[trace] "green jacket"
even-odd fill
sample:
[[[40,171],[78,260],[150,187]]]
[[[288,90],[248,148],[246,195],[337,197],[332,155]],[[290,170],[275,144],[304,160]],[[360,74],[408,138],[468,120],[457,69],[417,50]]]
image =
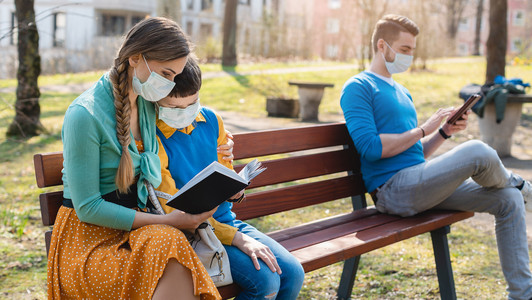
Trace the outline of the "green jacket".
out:
[[[510,83],[506,83],[502,85],[497,84],[491,87],[491,88],[486,94],[478,105],[475,106],[474,111],[476,113],[481,117],[483,117],[484,109],[487,104],[493,102],[495,106],[496,116],[496,122],[499,123],[504,119],[505,107],[506,107],[507,99],[508,94],[525,94],[524,86],[516,85]]]
[[[120,160],[122,148],[116,136],[116,122],[114,100],[109,75],[105,73],[99,81],[73,101],[66,112],[62,132],[64,162],[63,169],[64,197],[72,200],[74,208],[79,219],[84,222],[122,230],[131,230],[136,211],[120,205],[105,201],[101,196],[116,190],[115,177]],[[128,149],[132,158],[135,175],[139,175],[138,194],[138,206],[142,208],[146,206],[147,192],[145,185],[140,183],[145,179],[152,183],[154,187],[160,186],[161,178],[161,170],[156,137],[156,117],[154,105],[139,96],[137,100],[139,121],[144,147],[144,152],[139,154],[132,135]]]

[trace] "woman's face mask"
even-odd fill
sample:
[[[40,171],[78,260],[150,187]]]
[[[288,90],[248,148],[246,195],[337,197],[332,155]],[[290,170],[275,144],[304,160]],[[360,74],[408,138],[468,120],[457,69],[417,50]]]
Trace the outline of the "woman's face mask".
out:
[[[383,53],[382,53],[385,63],[387,69],[390,74],[394,74],[403,72],[407,70],[409,68],[413,61],[413,56],[411,55],[407,55],[399,53],[393,50],[391,46],[385,41],[386,45],[388,46],[391,51],[395,53],[395,58],[393,62],[388,62],[385,57]]]
[[[176,129],[181,129],[186,127],[190,125],[195,120],[198,115],[200,111],[201,107],[199,99],[196,102],[190,105],[185,108],[172,108],[159,106],[159,118],[163,121],[169,126]]]
[[[155,72],[151,71],[147,62],[143,55],[142,55],[147,67],[151,74],[145,82],[141,83],[136,74],[136,69],[132,80],[132,84],[134,92],[141,96],[146,100],[151,102],[155,102],[167,96],[171,91],[176,83],[167,79]]]

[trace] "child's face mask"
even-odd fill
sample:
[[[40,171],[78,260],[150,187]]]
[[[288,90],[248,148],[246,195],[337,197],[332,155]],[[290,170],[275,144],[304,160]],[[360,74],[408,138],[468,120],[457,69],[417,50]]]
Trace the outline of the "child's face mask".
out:
[[[186,127],[190,125],[195,120],[198,115],[200,111],[201,107],[199,99],[196,102],[190,105],[185,108],[172,108],[159,106],[159,118],[163,121],[169,126],[176,129],[181,129]]]

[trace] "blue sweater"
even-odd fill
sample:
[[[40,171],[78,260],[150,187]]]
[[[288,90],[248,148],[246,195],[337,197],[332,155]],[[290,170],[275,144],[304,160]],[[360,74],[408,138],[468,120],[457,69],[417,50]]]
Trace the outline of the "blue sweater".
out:
[[[371,73],[365,71],[349,79],[345,84],[342,91],[340,103],[345,117],[347,127],[357,150],[361,157],[361,169],[366,189],[371,192],[383,184],[400,170],[421,163],[425,162],[422,146],[420,141],[405,151],[395,156],[387,158],[382,158],[382,144],[379,134],[400,134],[417,127],[417,115],[410,94],[407,89],[395,82],[391,85]]]
[[[220,132],[220,128],[217,116],[210,108],[202,107],[199,116],[190,128],[190,132],[183,132],[186,130],[171,130],[167,124],[159,126],[161,124],[158,120],[157,134],[166,152],[169,170],[172,178],[175,182],[175,186],[178,190],[203,169],[213,162],[219,160],[217,151],[219,135],[222,135],[225,139],[225,132]],[[235,220],[235,214],[231,211],[233,204],[230,202],[222,202],[212,217],[218,221],[224,223],[230,223]],[[167,180],[166,176],[163,174],[163,186]]]

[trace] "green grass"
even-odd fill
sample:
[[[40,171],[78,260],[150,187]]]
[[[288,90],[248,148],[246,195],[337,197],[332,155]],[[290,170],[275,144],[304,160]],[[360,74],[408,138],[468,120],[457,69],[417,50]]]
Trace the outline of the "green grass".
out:
[[[33,153],[61,151],[60,131],[65,110],[77,94],[72,93],[44,92],[41,98],[41,121],[47,129],[47,134],[25,140],[5,139],[5,131],[13,119],[14,93],[0,93],[0,192],[0,292],[0,298],[20,298],[45,299],[46,255],[44,250],[43,233],[45,229],[41,224],[37,196],[43,190],[36,187],[32,159]],[[439,295],[429,235],[423,235],[372,252],[363,256],[353,294],[354,299],[438,299]],[[287,84],[288,80],[320,81],[334,83],[334,88],[326,88],[319,113],[341,114],[339,103],[340,92],[344,82],[358,71],[354,68],[343,70],[266,75],[223,77],[204,80],[201,96],[202,103],[220,111],[229,110],[252,116],[266,116],[265,108],[266,96],[284,95],[297,98],[297,88]],[[458,297],[465,299],[505,299],[505,282],[499,267],[496,247],[493,232],[480,230],[465,223],[454,224],[449,240]],[[394,76],[395,80],[408,87],[412,94],[421,120],[426,119],[440,107],[455,106],[462,102],[457,97],[459,89],[468,83],[484,81],[485,64],[483,60],[474,59],[466,62],[437,61],[429,64],[429,71],[418,71]],[[252,224],[265,231],[273,230],[347,211],[350,206],[349,201],[344,200],[252,220]],[[300,299],[333,299],[336,293],[343,264],[336,264],[307,274]],[[89,73],[41,76],[40,85],[74,84],[94,81],[101,76],[101,71]],[[291,64],[275,63],[237,66],[236,72],[274,68],[290,68],[308,65],[304,63]],[[521,77],[526,82],[532,82],[532,66],[507,66],[507,77]],[[203,72],[223,70],[219,65],[203,65]],[[16,86],[15,80],[0,80],[0,88]]]

